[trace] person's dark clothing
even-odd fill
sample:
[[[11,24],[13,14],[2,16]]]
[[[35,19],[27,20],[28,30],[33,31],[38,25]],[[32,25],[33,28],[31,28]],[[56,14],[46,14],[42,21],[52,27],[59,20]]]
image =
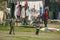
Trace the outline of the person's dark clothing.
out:
[[[47,22],[48,18],[48,12],[47,10],[44,14],[43,12],[42,19],[43,23],[44,22],[45,27],[47,27],[48,20]]]
[[[14,31],[14,27],[12,26],[11,26],[9,35],[10,34],[12,33],[13,30],[13,34],[15,34]]]
[[[47,26],[48,21],[46,20],[44,20],[44,24],[46,28]]]
[[[39,33],[39,29],[36,29],[36,35],[40,34]]]
[[[34,22],[36,24],[34,24],[36,28],[36,35],[40,34],[39,33],[40,26],[40,22],[39,18],[35,19]]]
[[[10,24],[10,30],[9,34],[11,34],[13,31],[13,34],[15,34],[14,31],[14,23],[11,19]]]

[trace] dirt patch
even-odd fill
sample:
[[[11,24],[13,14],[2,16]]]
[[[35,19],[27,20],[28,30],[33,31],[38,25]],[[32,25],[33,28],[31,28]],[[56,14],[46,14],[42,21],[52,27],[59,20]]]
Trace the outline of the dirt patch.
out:
[[[60,38],[60,35],[59,34],[55,34],[45,33],[39,33],[39,35],[35,35],[35,32],[16,32],[14,36],[13,34],[11,35],[10,36],[8,31],[2,31],[4,32],[0,31],[0,40],[2,36],[2,38],[8,37],[6,38],[10,37],[15,36],[27,36],[34,37],[38,37],[49,38]]]

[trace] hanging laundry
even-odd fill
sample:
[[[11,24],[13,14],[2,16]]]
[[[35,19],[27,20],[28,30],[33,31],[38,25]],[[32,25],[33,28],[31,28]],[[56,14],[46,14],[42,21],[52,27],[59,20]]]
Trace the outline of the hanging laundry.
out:
[[[26,15],[26,10],[28,6],[28,2],[26,0],[25,7],[25,17]]]
[[[29,13],[28,21],[29,20],[31,20],[31,14]]]
[[[14,3],[11,3],[11,8],[10,12],[11,14],[11,18],[14,18],[14,13],[15,7]]]
[[[40,9],[40,16],[43,12],[43,10],[41,6]]]
[[[18,5],[17,10],[18,8],[17,15],[18,16],[20,16],[20,5]]]
[[[17,14],[18,8],[17,10],[18,5],[15,5],[15,10],[14,15],[17,20]]]
[[[29,12],[30,14],[29,6],[26,10],[26,16],[29,16]]]
[[[25,6],[25,10],[26,10],[28,6],[28,2],[26,0]]]
[[[21,16],[23,18],[25,18],[25,7],[24,6],[22,7]]]
[[[18,0],[17,5],[18,5],[17,8],[18,12],[17,10],[17,18],[20,19],[20,2]]]

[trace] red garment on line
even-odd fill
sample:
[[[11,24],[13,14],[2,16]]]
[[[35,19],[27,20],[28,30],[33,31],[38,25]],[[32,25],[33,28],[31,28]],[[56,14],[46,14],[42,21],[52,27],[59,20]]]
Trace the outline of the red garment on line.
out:
[[[28,6],[28,2],[26,0],[25,6],[25,10]]]

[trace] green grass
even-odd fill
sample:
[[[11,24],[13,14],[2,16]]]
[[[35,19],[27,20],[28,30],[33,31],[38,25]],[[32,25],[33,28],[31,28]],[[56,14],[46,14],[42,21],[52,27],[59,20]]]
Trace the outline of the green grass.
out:
[[[1,26],[0,24],[0,30],[4,31],[8,31],[10,29],[9,25],[5,26]]]
[[[35,28],[31,28],[25,27],[15,27],[15,31],[18,32],[34,32],[35,30]],[[6,26],[0,26],[0,30],[4,31],[8,31],[10,28],[10,26],[8,25]]]
[[[17,29],[17,26],[15,31],[22,32],[34,32],[36,30],[34,28],[30,28],[18,27]]]
[[[15,27],[15,32],[35,32],[37,30],[35,28],[23,27]],[[0,26],[0,30],[3,31],[9,31],[10,27],[9,25],[5,26]],[[43,33],[47,33],[51,34],[49,33],[54,34],[60,34],[60,31],[56,32],[47,31],[43,32],[45,31],[39,31]]]

